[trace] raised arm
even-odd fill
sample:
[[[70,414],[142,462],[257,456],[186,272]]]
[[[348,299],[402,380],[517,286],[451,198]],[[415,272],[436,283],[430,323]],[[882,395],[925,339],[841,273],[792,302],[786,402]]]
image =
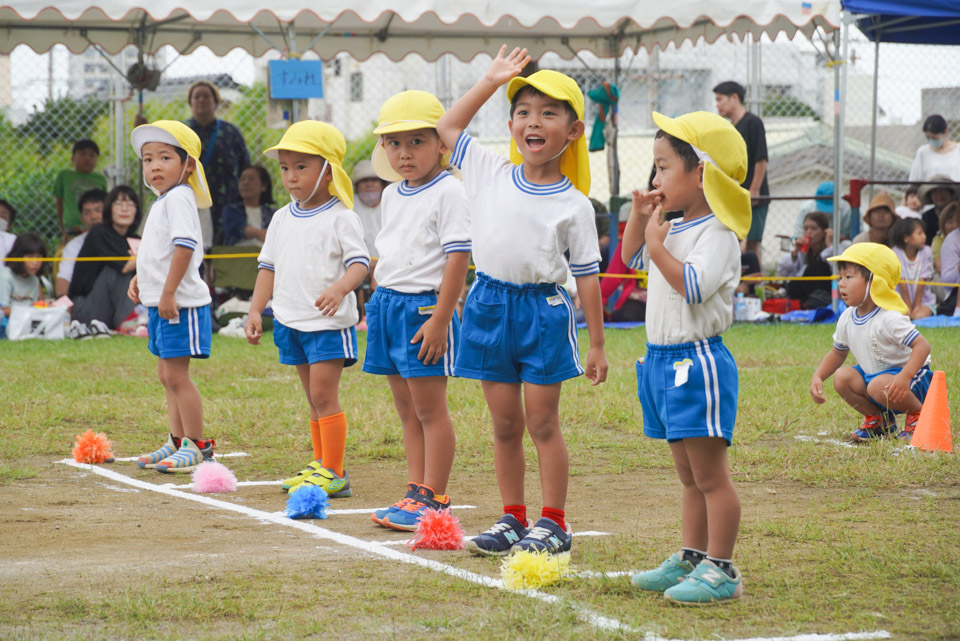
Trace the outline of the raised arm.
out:
[[[444,144],[450,149],[454,148],[461,134],[485,102],[495,93],[498,88],[520,73],[530,60],[526,49],[516,48],[505,56],[506,45],[503,45],[493,60],[485,75],[444,114],[437,123],[437,131]]]

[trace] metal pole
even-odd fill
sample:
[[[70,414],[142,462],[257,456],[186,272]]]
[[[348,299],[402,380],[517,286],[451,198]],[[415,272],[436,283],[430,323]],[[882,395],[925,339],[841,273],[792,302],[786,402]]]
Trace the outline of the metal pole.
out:
[[[874,193],[874,188],[873,181],[875,177],[875,167],[877,136],[878,102],[878,83],[879,49],[880,43],[879,38],[875,41],[875,53],[873,75],[872,100],[871,139],[871,146],[869,172],[868,178],[870,182],[868,190],[868,202],[872,200]]]
[[[843,27],[843,50],[841,54],[841,34],[835,31],[833,35],[834,51],[834,135],[835,139],[834,148],[834,188],[833,205],[834,211],[833,222],[834,236],[833,234],[834,255],[839,255],[839,249],[840,235],[839,231],[840,215],[840,207],[843,173],[844,113],[846,85],[846,62],[849,37],[849,29],[845,13]],[[838,297],[836,281],[832,283],[832,307],[836,312]]]
[[[296,32],[293,20],[288,25],[288,42],[289,48],[287,56],[292,58],[296,53]],[[300,101],[294,98],[291,102],[291,124],[300,121]]]

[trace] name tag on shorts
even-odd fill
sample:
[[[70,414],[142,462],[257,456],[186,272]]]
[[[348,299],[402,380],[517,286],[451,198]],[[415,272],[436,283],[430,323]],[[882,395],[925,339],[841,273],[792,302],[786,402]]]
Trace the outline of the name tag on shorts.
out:
[[[551,306],[558,306],[563,304],[563,298],[561,294],[557,294],[546,298],[547,303]]]
[[[418,315],[432,315],[435,309],[436,305],[432,305],[428,306],[422,306],[418,307]]]
[[[680,361],[674,362],[675,378],[674,386],[677,387],[683,386],[688,380],[688,370],[693,364],[692,359],[687,358]]]

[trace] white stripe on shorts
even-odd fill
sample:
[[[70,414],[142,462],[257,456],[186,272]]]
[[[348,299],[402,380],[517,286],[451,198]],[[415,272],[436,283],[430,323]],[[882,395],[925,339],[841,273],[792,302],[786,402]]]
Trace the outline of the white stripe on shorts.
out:
[[[716,436],[722,437],[722,428],[720,416],[720,406],[719,377],[718,372],[714,357],[710,349],[708,341],[704,339],[704,349],[709,360],[712,374],[713,382],[714,415]]]
[[[711,392],[710,375],[710,370],[703,352],[700,341],[695,341],[696,352],[702,368],[704,381],[704,391],[707,405],[705,420],[709,436],[714,436],[715,427],[713,421],[713,396]]]
[[[191,356],[192,355],[197,355],[195,349],[197,329],[194,320],[194,313],[195,309],[192,308],[188,310],[187,320],[188,330],[188,343]]]
[[[575,314],[573,308],[562,290],[560,284],[555,284],[556,292],[561,298],[568,313],[568,340],[571,346],[573,361],[576,365],[579,374],[583,374],[584,370],[580,363],[578,351]]]
[[[346,329],[341,329],[340,332],[341,333],[342,345],[345,358],[351,358],[349,342],[349,337]]]

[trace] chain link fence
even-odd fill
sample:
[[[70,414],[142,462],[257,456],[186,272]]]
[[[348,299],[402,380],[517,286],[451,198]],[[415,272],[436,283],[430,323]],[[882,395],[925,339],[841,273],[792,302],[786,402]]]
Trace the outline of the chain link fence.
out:
[[[267,101],[266,62],[278,53],[255,59],[239,50],[220,58],[203,48],[185,57],[165,48],[145,62],[163,71],[156,91],[132,91],[123,75],[139,60],[133,48],[108,58],[92,48],[76,55],[59,46],[42,55],[22,46],[0,61],[0,137],[5,149],[0,171],[0,197],[12,203],[19,212],[12,231],[37,231],[55,243],[59,235],[52,188],[57,172],[71,167],[71,146],[79,138],[95,139],[101,150],[97,170],[107,174],[110,184],[140,185],[139,165],[127,139],[140,108],[148,120],[190,118],[186,89],[195,80],[203,78],[217,84],[224,99],[216,115],[241,129],[254,162],[263,164],[273,175],[278,205],[287,201],[276,165],[260,155],[262,150],[278,141],[283,132],[280,115]],[[537,64],[573,75],[587,94],[609,82],[619,88],[617,145],[619,188],[611,194],[609,145],[591,154],[594,199],[617,206],[632,188],[647,186],[652,166],[653,110],[672,115],[697,110],[715,111],[712,87],[730,79],[747,86],[747,107],[765,121],[769,159],[768,178],[772,196],[762,248],[763,268],[769,272],[782,254],[780,236],[791,236],[800,202],[779,197],[813,197],[819,183],[833,179],[833,75],[828,46],[801,38],[791,41],[782,37],[755,42],[721,39],[711,44],[686,42],[661,51],[629,53],[614,61],[582,53],[568,60],[554,54],[545,55]],[[448,106],[480,79],[491,59],[483,53],[467,63],[448,55],[430,64],[413,54],[396,63],[378,54],[360,62],[343,53],[324,63],[324,98],[303,103],[306,116],[335,124],[348,140],[347,168],[369,155],[375,142],[372,131],[380,106],[391,94],[408,89],[430,90]],[[880,46],[877,149],[873,162],[876,180],[906,181],[915,151],[924,141],[919,125],[929,113],[940,113],[951,123],[960,122],[960,90],[945,71],[960,61],[960,47]],[[876,48],[853,32],[848,72],[844,180],[869,177],[871,162],[872,75]],[[509,144],[506,101],[502,88],[471,124],[471,135],[505,155]],[[592,135],[601,105],[587,98],[586,135]],[[904,189],[894,186],[887,188],[899,203]],[[142,188],[147,208],[153,195]]]

